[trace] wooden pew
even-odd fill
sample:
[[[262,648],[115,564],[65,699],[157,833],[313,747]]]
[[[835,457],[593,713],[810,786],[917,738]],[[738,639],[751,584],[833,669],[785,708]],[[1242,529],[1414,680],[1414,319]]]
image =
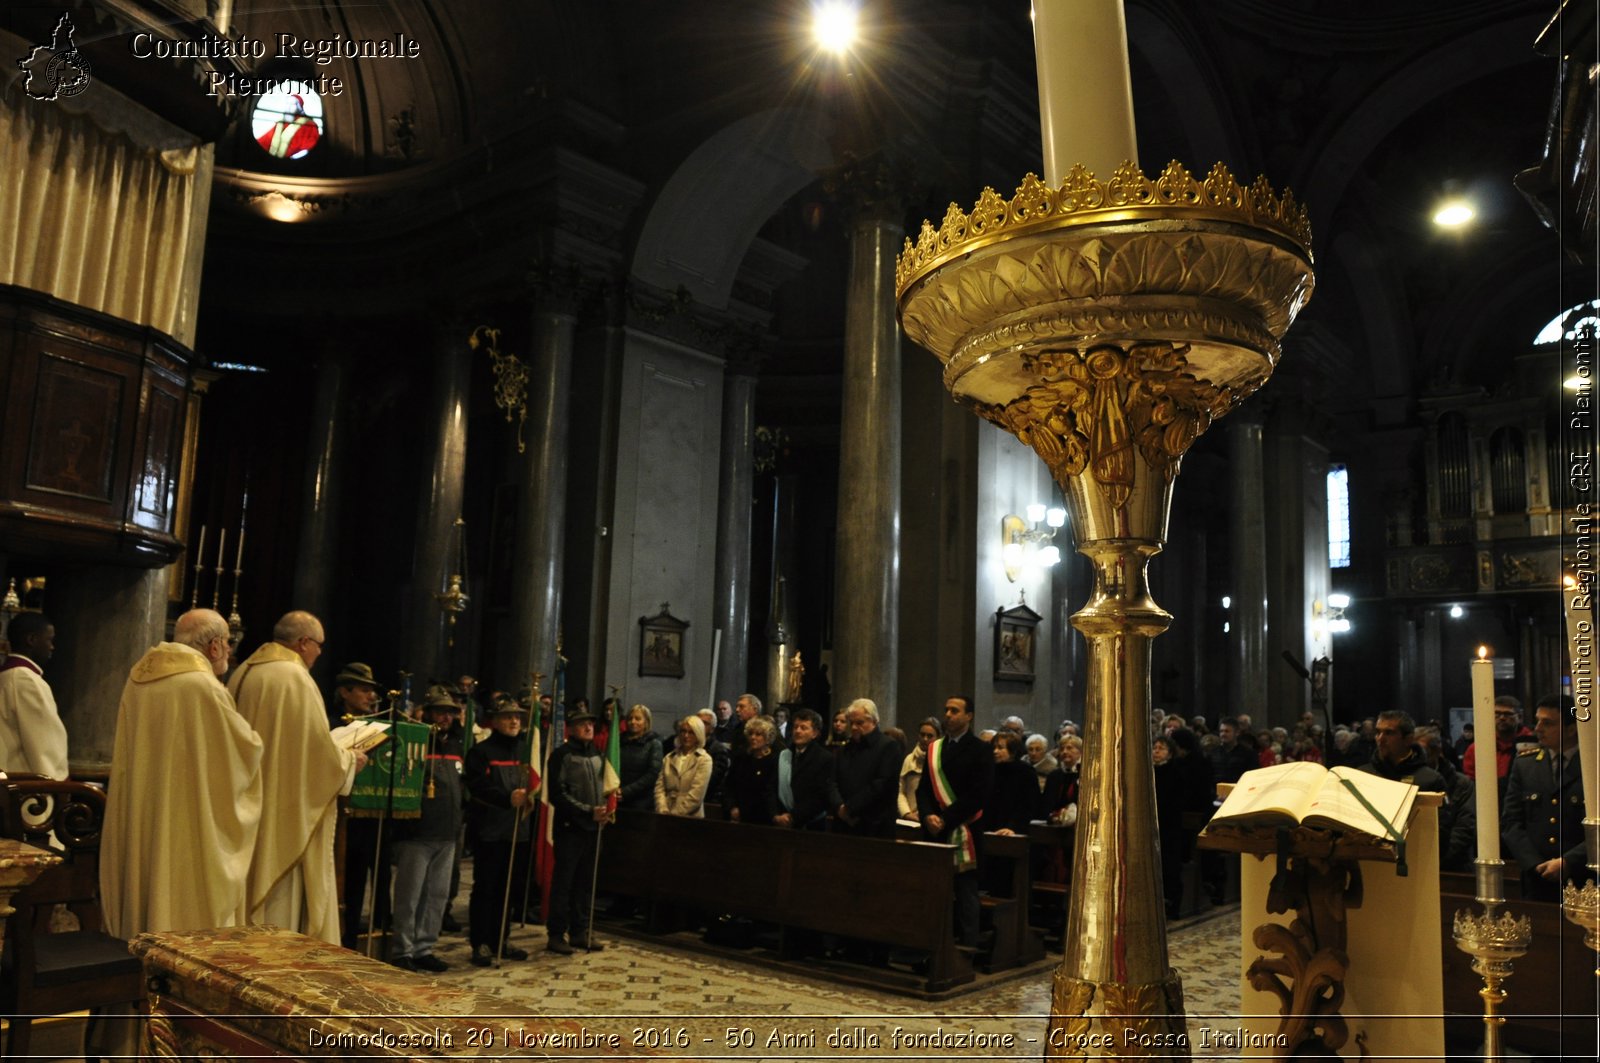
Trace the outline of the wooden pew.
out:
[[[954,869],[949,846],[750,826],[735,823],[621,810],[614,825],[606,827],[601,849],[600,886],[603,891],[641,898],[651,913],[651,926],[659,926],[655,910],[662,905],[677,905],[777,924],[787,935],[795,931],[833,935],[928,953],[928,963],[918,982],[924,991],[936,992],[974,980],[971,962],[956,948],[953,925]]]
[[[1044,956],[1043,935],[1030,926],[1032,841],[1028,835],[1004,835],[985,833],[981,840],[980,861],[994,871],[985,875],[994,885],[984,896],[983,904],[989,915],[994,942],[983,969],[990,973],[1037,961]]]

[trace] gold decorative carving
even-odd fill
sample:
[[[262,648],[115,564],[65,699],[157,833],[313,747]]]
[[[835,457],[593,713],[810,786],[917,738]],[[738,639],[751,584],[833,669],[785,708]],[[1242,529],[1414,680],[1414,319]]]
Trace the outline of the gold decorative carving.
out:
[[[1027,174],[1009,202],[986,186],[969,215],[952,202],[938,230],[925,220],[915,242],[908,237],[896,271],[897,292],[902,294],[917,277],[948,260],[1002,238],[1052,227],[1067,219],[1078,220],[1094,214],[1113,214],[1126,219],[1141,214],[1171,219],[1187,209],[1210,215],[1232,216],[1251,225],[1278,232],[1309,252],[1312,240],[1308,214],[1288,190],[1278,197],[1263,175],[1245,189],[1222,163],[1215,164],[1202,182],[1174,159],[1153,183],[1134,163],[1124,162],[1105,183],[1081,165],[1074,166],[1059,189],[1051,189],[1032,173]]]
[[[1056,971],[1052,987],[1052,1026],[1047,1038],[1045,1059],[1054,1060],[1096,1057],[1167,1056],[1188,1058],[1190,1053],[1180,981],[1172,970],[1168,979],[1156,983],[1134,984],[1111,982],[1093,983]]]
[[[525,442],[521,436],[527,415],[527,394],[529,379],[529,366],[514,355],[500,352],[498,345],[501,330],[483,325],[474,328],[468,338],[468,346],[475,351],[482,345],[491,358],[495,380],[494,395],[497,407],[504,411],[506,421],[511,423],[513,411],[517,414],[517,449],[519,454],[525,453]]]
[[[177,1059],[182,1057],[179,1040],[169,1015],[162,1011],[156,1010],[157,1006],[153,1001],[152,1011],[144,1025],[141,1048],[141,1055],[146,1058],[169,1059]]]
[[[1023,369],[1041,382],[1028,388],[1023,397],[1005,405],[976,405],[979,415],[1006,429],[1040,455],[1061,487],[1088,468],[1113,506],[1124,505],[1135,483],[1134,447],[1138,448],[1148,465],[1171,484],[1184,454],[1199,435],[1259,385],[1259,380],[1248,389],[1214,386],[1198,380],[1188,371],[1188,345],[1149,343],[1131,347],[1099,346],[1086,352],[1062,351],[1022,355]]]

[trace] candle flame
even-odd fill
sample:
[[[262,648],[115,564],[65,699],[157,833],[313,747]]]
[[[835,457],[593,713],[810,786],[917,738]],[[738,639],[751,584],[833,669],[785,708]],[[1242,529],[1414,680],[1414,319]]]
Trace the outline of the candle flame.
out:
[[[1480,645],[1477,652],[1479,661],[1487,658],[1489,651],[1487,646]]]
[[[1569,590],[1574,589],[1577,585],[1577,580],[1571,573],[1563,576],[1564,587]]]

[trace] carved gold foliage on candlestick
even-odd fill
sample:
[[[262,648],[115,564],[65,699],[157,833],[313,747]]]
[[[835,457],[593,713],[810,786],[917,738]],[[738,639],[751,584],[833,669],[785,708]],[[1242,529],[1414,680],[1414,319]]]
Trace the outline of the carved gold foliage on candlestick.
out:
[[[1043,458],[1060,486],[1092,465],[1095,478],[1115,506],[1124,504],[1135,480],[1131,449],[1138,447],[1149,466],[1170,483],[1176,476],[1182,456],[1211,423],[1249,394],[1249,390],[1205,384],[1188,372],[1188,345],[1137,344],[1124,353],[1119,347],[1098,347],[1083,354],[1067,351],[1023,355],[1023,368],[1042,382],[1027,389],[1025,396],[1005,405],[976,405],[978,414],[1014,434]]]
[[[1113,982],[1094,983],[1075,978],[1057,970],[1052,987],[1052,1013],[1064,1018],[1047,1043],[1045,1058],[1050,1060],[1085,1058],[1091,1056],[1155,1055],[1188,1058],[1189,1050],[1181,986],[1175,972],[1165,981],[1135,985]]]

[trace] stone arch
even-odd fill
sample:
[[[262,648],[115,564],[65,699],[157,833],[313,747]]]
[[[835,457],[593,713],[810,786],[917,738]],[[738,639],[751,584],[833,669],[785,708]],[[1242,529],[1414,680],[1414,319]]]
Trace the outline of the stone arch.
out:
[[[752,114],[718,131],[688,155],[665,183],[641,229],[630,272],[634,279],[667,290],[686,289],[699,303],[712,308],[725,308],[742,260],[761,227],[781,205],[832,164],[830,120],[817,112],[798,108],[776,108]]]

